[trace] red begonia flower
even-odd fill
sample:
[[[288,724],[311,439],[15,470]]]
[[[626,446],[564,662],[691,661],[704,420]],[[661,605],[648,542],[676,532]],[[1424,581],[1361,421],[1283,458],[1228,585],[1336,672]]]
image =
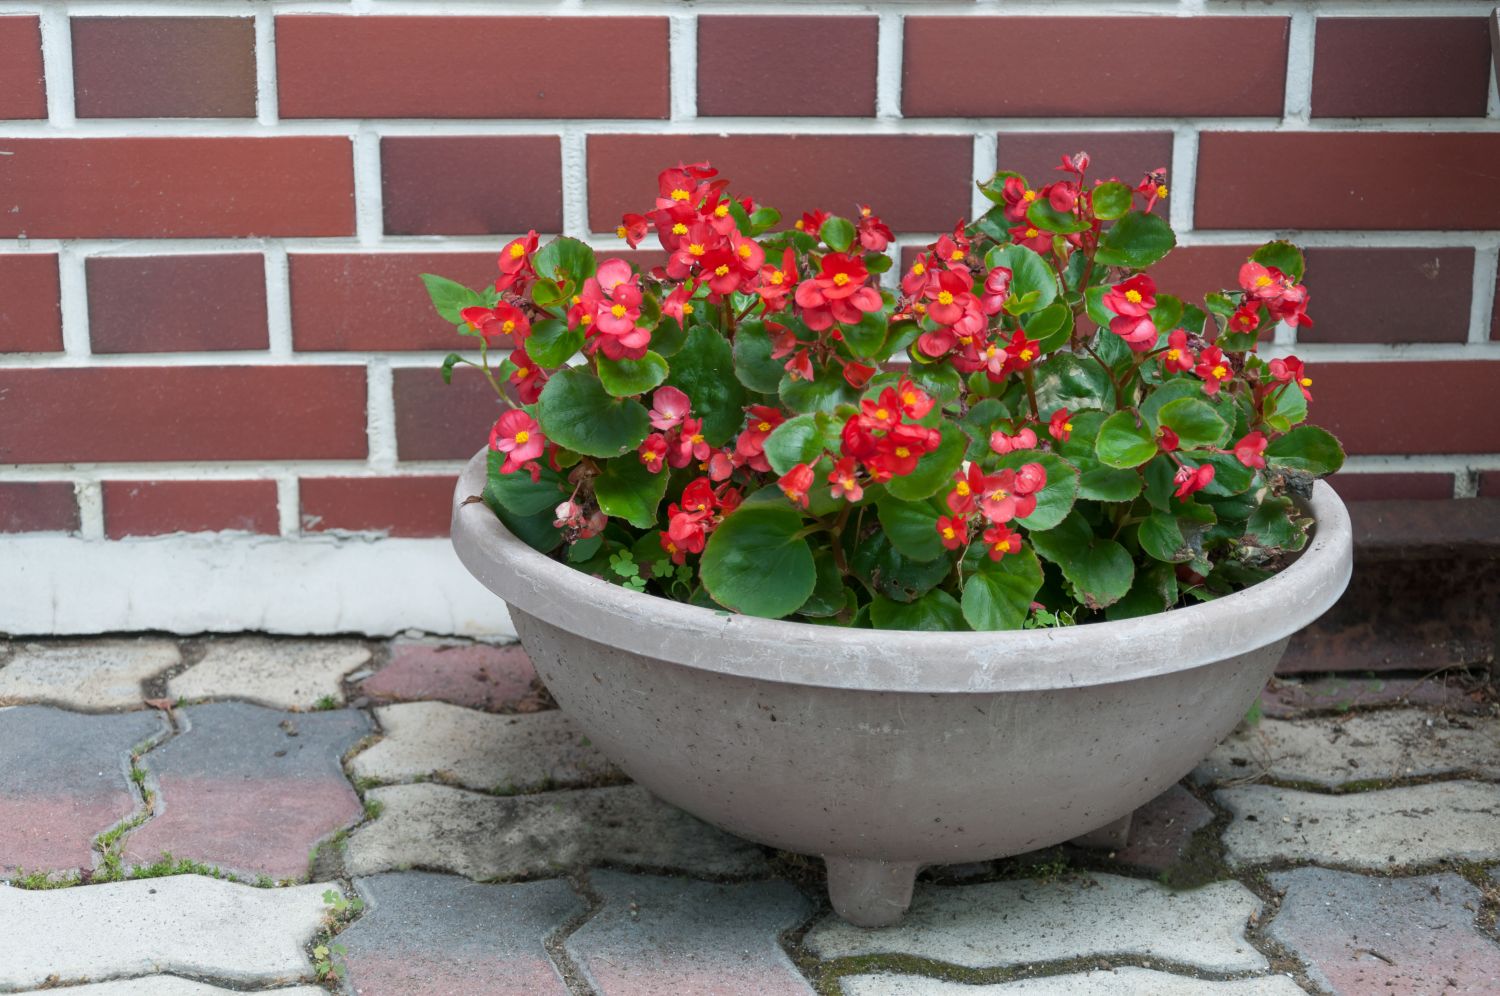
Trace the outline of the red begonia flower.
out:
[[[1255,431],[1248,434],[1234,444],[1233,451],[1236,458],[1247,467],[1258,468],[1264,468],[1266,463],[1263,455],[1268,443],[1266,436],[1261,431]]]
[[[1215,477],[1215,467],[1211,464],[1205,463],[1194,469],[1182,465],[1174,476],[1174,482],[1177,486],[1174,495],[1180,499],[1185,498],[1207,486]]]

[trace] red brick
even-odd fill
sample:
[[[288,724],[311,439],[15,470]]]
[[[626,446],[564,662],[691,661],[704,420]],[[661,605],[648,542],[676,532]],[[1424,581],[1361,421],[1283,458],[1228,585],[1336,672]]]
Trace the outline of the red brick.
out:
[[[96,353],[266,349],[268,345],[264,260],[260,254],[91,257],[86,263],[91,346]]]
[[[1180,246],[1170,252],[1162,261],[1151,268],[1150,273],[1161,290],[1202,307],[1202,298],[1207,293],[1238,288],[1237,276],[1240,267],[1255,249],[1252,245]]]
[[[1495,399],[1500,396],[1500,360],[1457,360],[1397,362],[1326,362],[1310,366],[1315,401],[1311,409],[1311,420],[1338,436],[1350,454],[1467,453],[1500,453],[1500,419],[1495,418]]]
[[[1293,229],[1401,229],[1458,230],[1500,228],[1500,182],[1483,175],[1477,164],[1500,161],[1500,133],[1208,132],[1200,136],[1195,222],[1198,228]],[[1448,177],[1462,184],[1463,196],[1433,196],[1424,186],[1424,178]]]
[[[503,410],[491,387],[479,372],[471,368],[460,367],[455,369],[451,384],[444,384],[438,369],[403,368],[394,371],[395,418],[398,456],[402,460],[441,460],[466,459],[487,444],[489,430]]]
[[[279,111],[284,118],[667,118],[669,111],[668,19],[661,17],[438,17],[317,15],[276,18]]]
[[[303,532],[320,532],[330,530],[367,531],[402,537],[448,536],[456,479],[454,475],[374,478],[305,478],[300,481],[301,519]]]
[[[1305,342],[1464,342],[1468,337],[1474,258],[1472,249],[1338,248],[1314,248],[1306,251],[1308,287],[1312,294],[1309,310],[1317,325],[1298,334]]]
[[[362,366],[319,366],[171,367],[111,367],[0,370],[0,463],[318,459],[363,459],[366,455],[366,385]]]
[[[1478,487],[1478,496],[1489,498],[1500,498],[1500,471],[1484,471],[1479,474]]]
[[[772,116],[869,117],[875,113],[878,18],[871,16],[705,16],[698,18],[698,82],[697,107],[699,116]],[[768,53],[790,53],[804,50],[816,50],[817,72],[791,83],[784,60],[768,57]]]
[[[559,139],[549,136],[488,136],[480,137],[389,137],[381,140],[382,180],[386,233],[398,235],[459,235],[561,230],[562,222],[562,181]]]
[[[83,118],[180,117],[254,117],[257,111],[254,20],[247,17],[132,17],[76,17],[71,20],[76,114]]]
[[[1322,17],[1317,20],[1311,111],[1314,117],[1484,117],[1487,104],[1491,48],[1484,17],[1423,18],[1419,17],[1382,17],[1368,18]]]
[[[378,254],[320,253],[289,254],[292,316],[295,349],[302,351],[327,350],[429,350],[454,349],[474,341],[458,339],[453,325],[437,315],[419,274],[433,273],[478,289],[494,281],[497,275],[497,252],[467,253],[382,253]]]
[[[79,511],[73,483],[50,481],[0,483],[0,533],[47,531],[76,532],[79,528]]]
[[[1042,186],[1062,176],[1056,170],[1062,155],[1085,151],[1090,155],[1089,177],[1101,179],[1116,177],[1134,185],[1146,172],[1165,167],[1170,171],[1173,157],[1173,135],[1169,132],[1101,132],[1049,132],[1003,133],[998,136],[997,163],[1000,169],[1021,173],[1032,186]]]
[[[1178,116],[1280,116],[1283,110],[1288,21],[1285,17],[943,17],[909,16],[905,18],[902,110],[905,117]]]
[[[0,238],[114,238],[350,235],[354,230],[351,140],[342,137],[194,138],[146,138],[16,139],[0,142],[8,155],[0,156],[0,186],[11,209],[0,212]]]
[[[868,135],[660,135],[591,135],[588,140],[590,226],[593,231],[614,231],[622,214],[652,206],[660,170],[681,161],[709,160],[732,181],[732,190],[779,209],[787,220],[815,207],[849,215],[858,203],[868,203],[896,231],[929,232],[948,230],[970,214],[972,139],[966,136]]]
[[[47,117],[46,97],[39,20],[35,15],[0,15],[0,119],[41,119]]]
[[[278,533],[277,485],[271,480],[163,480],[159,481],[106,481],[103,485],[103,507],[106,535],[112,539],[183,532],[242,531],[265,534]]]
[[[55,352],[63,349],[61,324],[58,258],[52,254],[0,255],[0,352]]]
[[[1330,483],[1345,501],[1393,500],[1445,500],[1454,498],[1454,475],[1450,473],[1359,473],[1341,472],[1330,479]]]

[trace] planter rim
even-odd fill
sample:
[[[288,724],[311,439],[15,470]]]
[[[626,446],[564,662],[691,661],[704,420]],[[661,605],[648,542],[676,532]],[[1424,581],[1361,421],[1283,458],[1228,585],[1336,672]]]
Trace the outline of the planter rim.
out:
[[[588,575],[533,549],[510,533],[484,503],[464,501],[484,491],[487,450],[482,449],[467,464],[456,485],[450,537],[461,562],[487,588],[525,612],[587,639],[682,666],[755,680],[869,691],[921,693],[988,693],[1045,690],[1127,681],[1196,668],[1263,647],[1294,633],[1324,613],[1344,591],[1352,570],[1352,532],[1345,504],[1325,481],[1316,481],[1309,508],[1317,523],[1307,546],[1293,563],[1264,581],[1222,598],[1149,616],[1056,628],[978,632],[939,632],[850,629],[742,615],[635,592]]]

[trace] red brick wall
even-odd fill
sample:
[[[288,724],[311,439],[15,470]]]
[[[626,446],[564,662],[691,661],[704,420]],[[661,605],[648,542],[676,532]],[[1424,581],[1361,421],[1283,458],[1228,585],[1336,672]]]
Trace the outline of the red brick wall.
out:
[[[497,246],[529,228],[591,237],[610,247],[618,214],[648,201],[658,167],[709,156],[746,190],[788,212],[868,199],[902,236],[893,253],[924,243],[976,206],[971,181],[1000,165],[1044,176],[1061,152],[1087,149],[1106,174],[1171,167],[1170,212],[1182,240],[1163,276],[1189,294],[1218,286],[1253,242],[1286,233],[1307,245],[1314,326],[1279,338],[1317,368],[1315,417],[1342,435],[1353,457],[1338,484],[1349,498],[1438,498],[1496,492],[1500,474],[1500,126],[1486,0],[1236,5],[1168,0],[1031,5],[1042,17],[983,1],[830,3],[795,16],[753,0],[718,9],[656,0],[596,9],[541,0],[514,17],[498,2],[430,16],[420,2],[379,2],[376,13],[275,13],[272,4],[185,14],[168,0],[91,11],[86,3],[0,1],[0,532],[67,531],[98,538],[218,529],[291,536],[341,530],[440,536],[453,473],[483,443],[494,409],[485,385],[461,374],[445,388],[436,370],[454,337],[430,311],[417,273],[431,270],[477,285],[491,278]]]

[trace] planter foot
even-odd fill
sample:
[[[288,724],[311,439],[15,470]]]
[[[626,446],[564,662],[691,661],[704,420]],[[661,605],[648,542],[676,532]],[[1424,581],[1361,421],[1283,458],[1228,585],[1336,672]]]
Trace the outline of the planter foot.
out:
[[[825,856],[830,899],[835,910],[845,921],[860,927],[877,927],[890,925],[899,921],[910,905],[915,877],[922,864],[915,862],[888,862],[876,860]]]
[[[1070,843],[1079,847],[1099,849],[1117,850],[1125,847],[1128,843],[1133,813],[1129,813],[1113,822],[1073,839]]]

